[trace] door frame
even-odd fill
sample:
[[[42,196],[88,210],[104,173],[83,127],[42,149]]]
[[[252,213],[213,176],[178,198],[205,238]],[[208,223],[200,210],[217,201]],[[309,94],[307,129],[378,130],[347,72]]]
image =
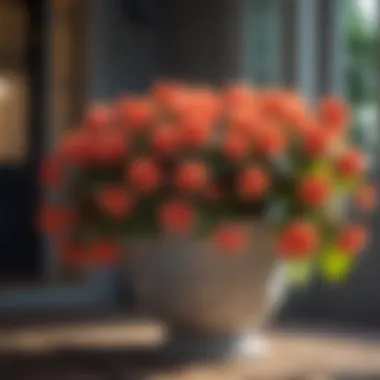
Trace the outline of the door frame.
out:
[[[64,125],[57,115],[57,80],[56,70],[59,70],[59,60],[56,55],[56,44],[54,40],[54,24],[56,17],[62,17],[61,9],[57,10],[55,6],[59,0],[39,0],[39,5],[37,13],[35,22],[31,23],[33,30],[28,31],[30,35],[37,34],[36,38],[40,38],[44,41],[29,67],[33,67],[32,80],[40,81],[31,86],[35,89],[31,101],[31,110],[39,110],[32,113],[30,120],[29,139],[30,148],[29,155],[29,161],[33,171],[36,175],[43,154],[52,149],[63,131]],[[0,291],[0,315],[17,314],[29,311],[37,312],[54,311],[65,309],[80,309],[114,303],[115,297],[115,288],[113,284],[114,274],[100,271],[92,273],[81,284],[54,284],[54,276],[59,265],[54,249],[49,241],[41,241],[42,262],[44,262],[42,283],[15,287]],[[35,174],[33,186],[33,197],[37,206],[42,193]],[[87,5],[89,14],[91,0],[73,1]],[[82,97],[83,107],[86,102],[87,89],[83,88]],[[25,0],[30,6],[37,7],[37,0]],[[83,74],[87,71],[88,67],[84,67]],[[87,83],[85,77],[83,83]],[[88,62],[84,60],[86,66]]]

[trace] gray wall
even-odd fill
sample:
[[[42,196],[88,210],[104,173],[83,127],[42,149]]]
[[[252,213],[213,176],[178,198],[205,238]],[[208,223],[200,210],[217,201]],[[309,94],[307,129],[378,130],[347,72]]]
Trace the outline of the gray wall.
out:
[[[160,51],[160,42],[155,25],[142,27],[131,23],[127,14],[122,0],[92,0],[91,31],[91,65],[90,98],[95,99],[108,99],[113,98],[127,91],[140,91],[145,89],[151,84],[153,79],[159,74],[159,62],[158,55]]]
[[[253,42],[246,38],[252,29],[250,21],[253,14],[257,15],[251,1],[219,0],[196,1],[188,0],[159,0],[159,6],[147,25],[139,25],[129,19],[123,0],[92,0],[92,24],[91,59],[92,65],[90,94],[92,99],[112,98],[126,91],[137,91],[144,90],[157,78],[174,77],[217,84],[253,76],[252,71],[247,66],[248,59],[252,59],[252,54],[248,53],[247,46]],[[255,58],[255,63],[265,71],[267,64],[261,59],[265,54]],[[263,14],[270,15],[265,9]],[[266,70],[266,76],[272,75]]]

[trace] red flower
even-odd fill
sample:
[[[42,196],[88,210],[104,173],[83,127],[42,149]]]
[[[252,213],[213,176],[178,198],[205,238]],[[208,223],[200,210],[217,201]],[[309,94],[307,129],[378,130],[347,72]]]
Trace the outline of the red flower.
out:
[[[237,192],[243,199],[248,200],[256,200],[261,198],[267,194],[270,183],[270,179],[268,174],[262,169],[258,167],[252,167],[244,170],[239,176],[237,180]]]
[[[193,113],[182,117],[182,120],[180,120],[181,136],[181,142],[184,147],[194,149],[203,147],[209,140],[212,132],[212,126],[209,122],[209,120],[201,115],[196,113]]]
[[[288,120],[289,129],[297,133],[302,136],[307,133],[311,130],[315,128],[315,122],[305,110],[296,108],[294,111],[294,109],[290,109],[289,111]]]
[[[286,145],[286,139],[284,133],[275,125],[268,124],[263,126],[261,130],[257,133],[256,140],[256,146],[259,151],[264,154],[268,156],[275,156],[279,155],[283,152]]]
[[[94,152],[93,154],[95,159],[98,164],[105,165],[111,165],[121,163],[125,157],[128,149],[126,140],[125,135],[119,132],[111,131],[110,132],[102,134],[96,138],[95,143],[93,148]]]
[[[96,265],[107,266],[111,266],[117,263],[121,249],[117,243],[110,241],[106,240],[103,240],[92,243],[89,248],[89,254],[92,263]]]
[[[97,195],[97,203],[100,209],[112,216],[116,218],[123,218],[129,215],[132,207],[132,196],[126,188],[119,186],[108,186],[100,190]]]
[[[156,84],[153,89],[153,96],[154,100],[158,102],[159,104],[170,108],[175,101],[178,97],[181,92],[181,87],[177,84],[173,82],[162,82]]]
[[[179,93],[175,102],[172,107],[172,110],[174,114],[178,119],[181,125],[186,127],[194,125],[200,125],[204,128],[211,129],[215,123],[220,114],[221,106],[219,98],[212,90],[206,87],[195,87],[184,90]]]
[[[223,152],[226,157],[231,160],[237,160],[241,159],[245,157],[248,151],[248,147],[247,140],[244,136],[238,133],[230,133],[227,137],[224,143],[223,148]]]
[[[248,234],[246,229],[236,226],[223,225],[217,228],[214,234],[214,238],[215,242],[219,249],[225,252],[232,253],[239,253],[246,248],[248,240]]]
[[[324,205],[330,200],[332,193],[332,189],[331,184],[329,180],[322,176],[315,175],[309,177],[302,180],[299,186],[298,190],[301,200],[305,205],[315,207],[319,207]]]
[[[174,126],[168,125],[158,125],[155,130],[153,135],[152,142],[153,148],[159,153],[167,156],[174,154],[178,150],[179,146],[179,137],[178,130]]]
[[[102,105],[97,105],[90,110],[86,116],[84,123],[85,128],[86,128],[91,132],[96,132],[94,133],[102,132],[109,129],[112,125],[113,121],[113,111],[109,107]]]
[[[327,125],[333,127],[337,130],[343,131],[348,125],[350,116],[350,111],[348,105],[342,100],[336,97],[331,96],[322,100],[320,107],[320,112],[322,120]]]
[[[373,211],[377,204],[377,197],[376,190],[373,186],[367,185],[361,188],[356,196],[356,202],[360,210],[367,212]]]
[[[313,157],[320,157],[326,155],[330,150],[332,143],[332,139],[329,131],[325,130],[320,127],[315,127],[317,128],[312,128],[305,132],[304,137],[304,146],[306,153]]]
[[[198,162],[186,162],[181,164],[177,170],[175,177],[175,181],[178,188],[185,191],[196,191],[204,189],[207,184],[208,180],[208,175],[207,170],[203,164]]]
[[[211,123],[215,123],[220,114],[221,108],[221,102],[219,96],[211,90],[207,88],[201,88],[196,91],[195,98],[195,106],[198,110],[199,113],[203,115],[204,119],[209,121]]]
[[[87,266],[90,262],[87,249],[81,245],[73,243],[69,243],[65,242],[57,248],[62,258],[62,261],[67,264],[71,267],[78,268],[82,268]]]
[[[186,120],[186,116],[188,116],[190,112],[194,110],[194,96],[193,92],[188,88],[183,87],[178,89],[176,94],[173,93],[173,97],[168,102],[164,110],[169,112],[170,115],[182,120]]]
[[[301,98],[297,93],[290,92],[268,91],[263,95],[261,102],[261,106],[268,119],[287,127],[293,132],[302,134],[310,129],[313,123]]]
[[[368,238],[366,229],[362,226],[352,226],[347,228],[343,231],[339,237],[338,242],[340,248],[347,252],[351,254],[356,254],[360,252],[365,247]]]
[[[40,180],[43,187],[47,189],[56,189],[60,188],[63,184],[64,177],[62,171],[61,165],[57,157],[47,157],[42,163],[40,167]]]
[[[123,123],[128,130],[133,131],[138,131],[145,130],[153,120],[154,112],[153,107],[150,101],[144,99],[134,98],[126,98],[121,100],[119,106],[119,112]]]
[[[251,88],[240,85],[234,85],[227,89],[224,95],[224,100],[227,107],[235,108],[236,107],[252,108],[254,104],[255,98],[255,93]]]
[[[272,120],[277,120],[284,117],[285,109],[287,105],[285,100],[285,94],[281,92],[273,90],[268,90],[260,95],[259,102],[260,108],[265,115],[267,117]]]
[[[127,172],[127,176],[135,187],[139,190],[145,193],[150,193],[156,190],[160,186],[161,180],[161,174],[159,169],[152,159],[148,158],[138,158],[132,162]]]
[[[366,159],[363,153],[356,149],[351,149],[346,152],[337,160],[336,164],[336,168],[339,174],[345,177],[355,177],[361,175],[365,171],[367,163]]]
[[[43,233],[52,234],[64,233],[74,225],[76,219],[76,215],[72,210],[66,209],[62,207],[50,206],[46,206],[40,211],[39,220],[39,228]]]
[[[236,107],[231,110],[227,110],[228,114],[227,117],[232,131],[240,133],[247,137],[255,135],[257,130],[262,127],[263,123],[262,117],[258,114],[256,109],[240,106],[241,107]]]
[[[159,219],[162,226],[165,230],[176,233],[187,233],[195,226],[196,216],[194,208],[187,203],[182,201],[176,200],[172,200],[174,201],[169,201],[164,204],[159,211]]]
[[[319,236],[314,226],[306,221],[296,221],[287,226],[282,232],[279,237],[278,244],[279,253],[288,259],[301,259],[307,257],[311,254],[315,253],[319,245]]]
[[[93,155],[93,146],[92,141],[88,133],[81,131],[77,131],[69,135],[63,140],[59,149],[59,157],[65,162],[72,165],[85,165],[91,162]]]

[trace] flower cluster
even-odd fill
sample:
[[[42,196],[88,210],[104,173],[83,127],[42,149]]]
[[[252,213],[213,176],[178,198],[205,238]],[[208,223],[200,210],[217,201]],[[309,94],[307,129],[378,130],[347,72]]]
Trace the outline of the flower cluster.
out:
[[[54,201],[44,205],[40,217],[41,228],[46,233],[55,236],[65,258],[76,265],[86,264],[88,260],[102,264],[110,264],[117,258],[122,238],[165,233],[198,236],[211,236],[224,253],[237,253],[246,243],[249,232],[233,222],[248,219],[261,219],[273,223],[278,232],[278,252],[284,259],[297,262],[316,258],[319,265],[327,265],[329,273],[334,272],[331,257],[337,257],[344,263],[362,250],[366,241],[366,230],[360,225],[347,225],[341,209],[349,206],[348,200],[355,198],[360,210],[370,211],[375,205],[376,198],[372,187],[365,183],[366,157],[349,141],[349,107],[337,97],[324,98],[315,109],[311,109],[302,97],[293,92],[274,89],[257,90],[243,86],[232,86],[220,91],[206,87],[166,83],[156,85],[147,96],[132,96],[123,98],[110,105],[98,105],[89,110],[81,126],[67,135],[43,163],[41,170],[41,180],[44,187],[57,193]]]

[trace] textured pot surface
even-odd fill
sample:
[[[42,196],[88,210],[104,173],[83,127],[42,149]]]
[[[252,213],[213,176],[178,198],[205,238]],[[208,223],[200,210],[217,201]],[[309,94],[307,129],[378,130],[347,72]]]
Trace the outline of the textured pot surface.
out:
[[[141,307],[144,311],[168,324],[173,330],[188,331],[195,331],[203,333],[233,334],[259,325],[265,320],[282,297],[285,285],[282,278],[276,273],[276,257],[274,235],[270,229],[261,224],[249,224],[250,240],[245,249],[240,252],[227,253],[220,252],[213,241],[196,241],[184,238],[162,237],[158,239],[131,244],[128,250],[128,266],[129,276]]]

